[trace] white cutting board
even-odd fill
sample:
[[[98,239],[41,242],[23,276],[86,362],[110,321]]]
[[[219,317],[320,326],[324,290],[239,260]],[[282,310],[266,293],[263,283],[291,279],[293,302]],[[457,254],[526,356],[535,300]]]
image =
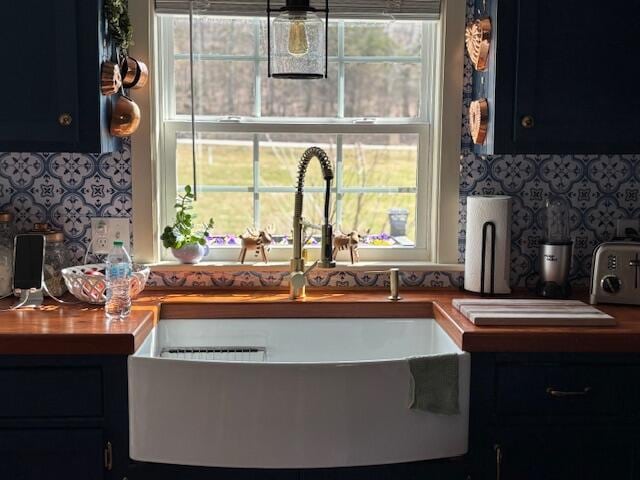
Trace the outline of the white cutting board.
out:
[[[602,312],[594,307],[577,300],[552,300],[530,299],[513,300],[509,299],[454,299],[451,304],[469,320],[476,325],[481,326],[611,326],[616,324],[615,318]]]

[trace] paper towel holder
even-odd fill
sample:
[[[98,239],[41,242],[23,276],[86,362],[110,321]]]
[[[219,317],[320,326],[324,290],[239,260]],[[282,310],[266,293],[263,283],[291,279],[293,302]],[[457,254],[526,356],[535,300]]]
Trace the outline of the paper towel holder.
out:
[[[496,227],[495,223],[491,221],[488,221],[483,224],[482,233],[482,243],[481,250],[482,254],[481,265],[480,294],[483,296],[487,295],[485,288],[486,261],[487,235],[490,229],[491,232],[491,253],[490,276],[490,288],[489,295],[495,295],[495,276],[496,254]]]
[[[511,290],[509,284],[510,249],[511,241],[511,227],[510,223],[512,198],[504,195],[480,195],[468,197],[467,212],[467,227],[465,233],[465,254],[464,290],[483,296],[509,294]]]

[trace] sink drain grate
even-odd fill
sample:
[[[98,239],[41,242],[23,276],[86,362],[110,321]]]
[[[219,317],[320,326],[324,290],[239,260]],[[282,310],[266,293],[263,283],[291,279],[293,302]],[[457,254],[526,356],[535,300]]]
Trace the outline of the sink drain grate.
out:
[[[218,361],[263,362],[266,360],[266,347],[244,346],[217,346],[215,347],[169,347],[162,349],[160,357],[165,358],[192,360]]]

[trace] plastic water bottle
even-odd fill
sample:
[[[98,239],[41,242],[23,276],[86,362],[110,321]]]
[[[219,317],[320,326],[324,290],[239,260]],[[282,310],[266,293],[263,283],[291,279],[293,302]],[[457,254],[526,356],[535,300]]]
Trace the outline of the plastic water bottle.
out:
[[[106,273],[106,297],[105,312],[108,319],[122,319],[129,315],[131,308],[131,298],[129,289],[132,266],[131,258],[123,246],[123,242],[119,240],[113,242],[113,247],[107,258]]]

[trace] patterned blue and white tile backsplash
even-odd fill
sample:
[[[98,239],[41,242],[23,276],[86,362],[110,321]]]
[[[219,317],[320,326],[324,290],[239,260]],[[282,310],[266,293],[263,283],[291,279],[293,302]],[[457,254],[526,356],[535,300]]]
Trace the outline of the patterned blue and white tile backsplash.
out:
[[[0,208],[14,213],[18,231],[29,231],[35,222],[45,222],[64,232],[68,247],[77,263],[83,259],[90,237],[90,218],[98,216],[131,218],[132,210],[131,169],[130,148],[125,144],[122,150],[111,154],[97,155],[58,153],[0,153]]]
[[[627,156],[587,155],[501,155],[482,157],[474,154],[467,124],[467,112],[472,94],[472,68],[469,61],[465,61],[464,78],[464,104],[460,188],[460,262],[464,261],[464,248],[467,195],[506,194],[513,196],[512,284],[521,286],[532,285],[536,282],[537,248],[543,234],[541,215],[548,194],[565,196],[572,206],[570,218],[575,248],[571,277],[578,283],[587,284],[593,247],[614,235],[616,218],[640,218],[640,154]],[[93,155],[58,153],[0,153],[0,207],[15,213],[19,230],[29,230],[35,222],[47,222],[64,231],[69,248],[78,262],[82,259],[90,238],[90,216],[113,216],[132,217],[131,160],[129,147],[126,143],[122,150],[113,154]],[[149,285],[179,287],[205,286],[210,287],[280,287],[285,285],[284,272],[224,271],[210,272],[185,270],[153,273]],[[385,276],[341,271],[321,274],[311,280],[314,285],[338,287],[383,287],[386,281]],[[431,272],[405,272],[401,279],[405,286],[449,286],[457,284],[459,275],[455,273]]]
[[[271,289],[288,288],[288,271],[223,270],[219,269],[208,271],[190,269],[186,265],[184,269],[168,271],[152,271],[147,285],[151,287],[170,288],[266,288]],[[375,274],[359,271],[349,271],[317,270],[309,278],[309,286],[320,288],[389,288],[389,278],[387,274]],[[454,287],[460,285],[461,277],[460,272],[401,272],[400,277],[401,282],[404,287],[438,288],[445,287]]]

